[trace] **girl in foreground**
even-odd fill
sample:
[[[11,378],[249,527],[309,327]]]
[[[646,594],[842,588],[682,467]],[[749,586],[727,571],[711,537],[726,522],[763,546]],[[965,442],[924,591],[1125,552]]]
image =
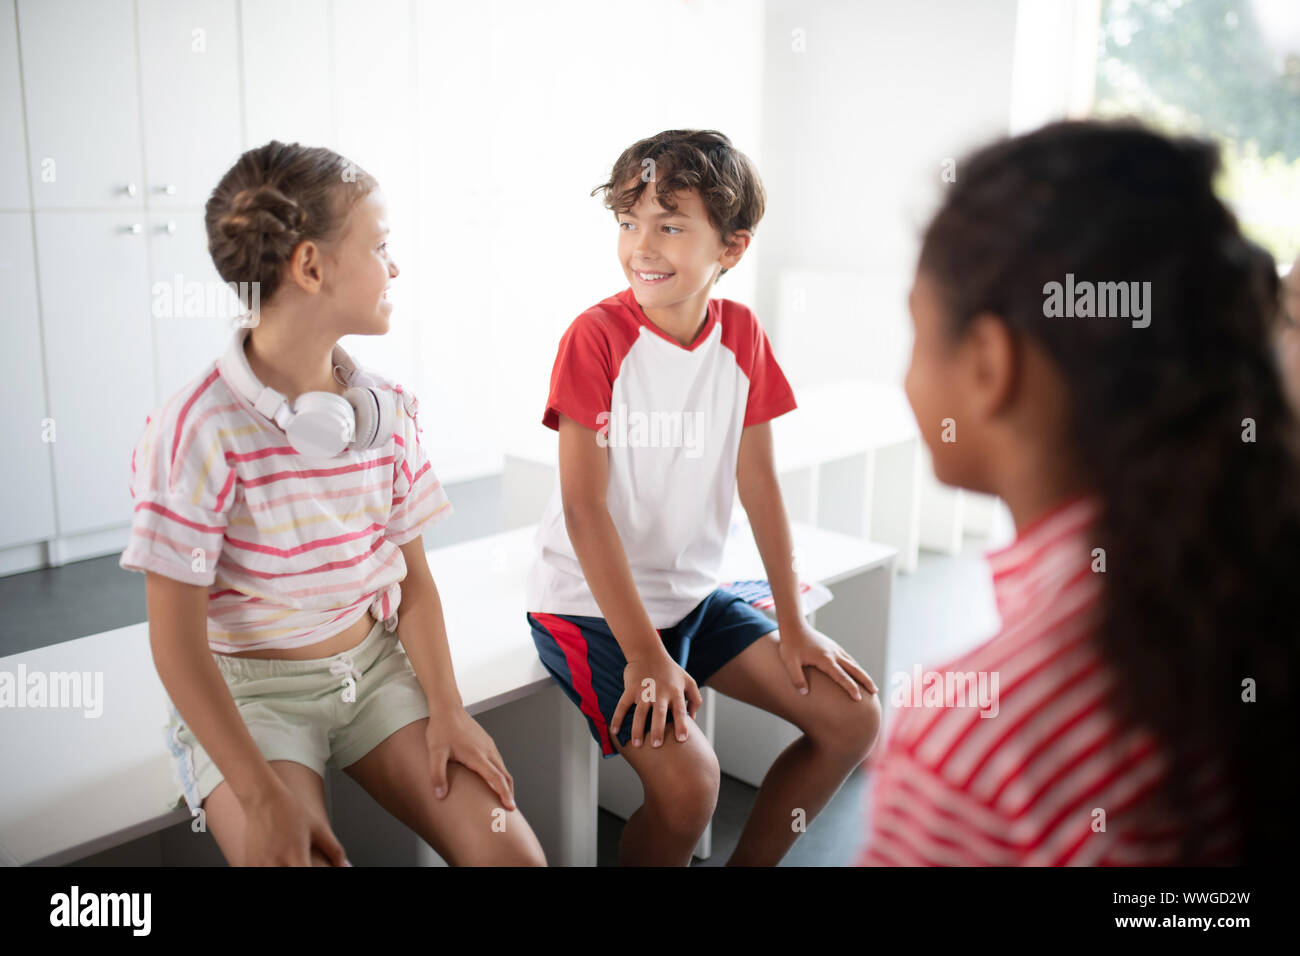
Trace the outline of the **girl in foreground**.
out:
[[[1136,125],[1070,122],[992,144],[966,159],[925,234],[910,302],[916,338],[905,386],[941,481],[1002,497],[1015,519],[1017,540],[988,556],[1003,628],[992,640],[938,669],[942,673],[997,674],[1000,700],[989,716],[955,701],[887,710],[887,743],[872,756],[871,828],[862,862],[869,864],[1232,864],[1294,859],[1297,764],[1297,621],[1290,601],[1300,569],[1300,473],[1296,420],[1287,404],[1270,337],[1279,306],[1258,274],[1260,258],[1210,187],[1218,156],[1209,144],[1165,138]],[[1073,287],[1073,307],[1062,308],[1061,293]]]

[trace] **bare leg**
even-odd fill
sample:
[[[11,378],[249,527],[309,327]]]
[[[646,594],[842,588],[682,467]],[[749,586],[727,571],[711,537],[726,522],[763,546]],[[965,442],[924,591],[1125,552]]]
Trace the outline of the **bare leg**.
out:
[[[716,672],[706,685],[724,694],[762,708],[795,724],[804,733],[780,754],[764,778],[744,830],[728,865],[776,865],[801,834],[795,821],[812,822],[852,771],[865,759],[875,741],[881,716],[878,698],[862,689],[863,700],[857,702],[821,670],[804,667],[810,693],[801,696],[792,684],[777,649],[779,634],[774,632],[755,642]]]
[[[448,791],[441,800],[433,794],[430,760],[425,739],[428,717],[400,728],[359,760],[344,768],[382,807],[413,830],[452,866],[546,866],[544,852],[520,810],[505,810],[496,794],[478,774],[456,761],[448,764]]]
[[[207,825],[230,866],[244,866],[246,819],[244,810],[229,783],[223,780],[203,802]],[[278,760],[270,762],[270,766],[301,802],[327,821],[323,779],[310,768],[294,761]],[[332,866],[329,860],[314,844],[311,848],[312,866]]]
[[[658,749],[651,746],[648,731],[643,737],[642,746],[614,744],[641,778],[646,802],[626,821],[620,845],[621,865],[662,866],[689,866],[693,850],[711,818],[716,806],[720,776],[717,759],[701,728],[688,716],[688,740],[679,743],[670,723],[667,727],[663,743]],[[634,714],[630,711],[624,720],[631,720]]]

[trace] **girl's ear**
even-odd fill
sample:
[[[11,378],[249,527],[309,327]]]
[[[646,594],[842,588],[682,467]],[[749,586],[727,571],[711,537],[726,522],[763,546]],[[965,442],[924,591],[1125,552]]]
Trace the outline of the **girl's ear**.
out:
[[[321,248],[313,240],[304,240],[295,247],[287,264],[288,278],[310,295],[319,293],[323,280],[323,260]]]
[[[994,419],[1003,413],[1014,399],[1021,374],[1018,339],[1004,320],[993,313],[984,312],[975,316],[969,324],[963,345],[970,362],[970,396],[974,411],[984,420]]]

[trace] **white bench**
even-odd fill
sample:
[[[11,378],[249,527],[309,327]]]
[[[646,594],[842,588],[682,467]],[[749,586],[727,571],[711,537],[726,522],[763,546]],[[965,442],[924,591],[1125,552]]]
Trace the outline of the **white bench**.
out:
[[[210,838],[191,834],[187,809],[166,806],[173,789],[170,758],[162,743],[167,700],[151,659],[146,622],[0,659],[0,671],[103,672],[103,716],[90,720],[74,709],[0,709],[0,862],[57,865],[114,849],[110,861],[165,864],[221,861]],[[539,662],[524,615],[524,584],[533,553],[533,528],[521,528],[428,552],[429,564],[441,595],[457,681],[466,707],[494,738],[515,779],[517,799],[553,865],[595,865],[598,780],[601,803],[626,816],[640,802],[639,783],[623,760],[601,761],[583,719]],[[794,527],[803,578],[826,583],[837,597],[817,614],[817,625],[840,641],[874,675],[883,675],[894,550],[808,527]],[[442,860],[410,831],[379,808],[346,774],[331,768],[326,787],[333,826],[353,862],[362,865],[440,864]],[[798,732],[784,721],[706,690],[707,725],[724,771],[756,786],[773,758]],[[723,567],[724,580],[765,576],[748,530],[732,538]],[[699,853],[711,852],[707,833]]]
[[[103,713],[96,719],[68,709],[0,709],[0,851],[9,863],[59,865],[137,841],[114,860],[162,864],[221,861],[210,838],[192,838],[188,827],[173,827],[190,819],[188,808],[167,805],[174,790],[170,757],[164,745],[166,694],[152,662],[146,622],[0,659],[0,671],[103,673]],[[559,865],[595,865],[595,759],[586,725],[538,661],[524,617],[522,595],[503,591],[490,600],[483,575],[494,568],[505,581],[522,580],[525,554],[484,540],[427,552],[444,603],[454,669],[465,707],[493,733],[516,780],[520,803],[552,863]],[[330,769],[326,790],[336,831],[356,865],[441,863],[423,842],[381,810],[345,773]]]

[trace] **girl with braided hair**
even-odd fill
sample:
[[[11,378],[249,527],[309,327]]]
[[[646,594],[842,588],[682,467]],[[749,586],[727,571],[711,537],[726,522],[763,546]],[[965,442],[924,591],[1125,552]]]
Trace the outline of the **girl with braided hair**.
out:
[[[910,301],[916,337],[905,386],[940,481],[1003,497],[1016,523],[1016,541],[988,556],[1002,628],[990,641],[934,670],[941,675],[996,675],[997,706],[974,709],[930,687],[912,687],[886,719],[886,743],[872,755],[871,828],[862,862],[870,864],[1233,864],[1293,860],[1297,841],[1297,620],[1291,599],[1300,570],[1300,439],[1273,345],[1277,287],[1263,278],[1260,256],[1211,187],[1218,156],[1209,143],[1161,136],[1132,122],[1061,122],[986,146],[967,158],[925,232]],[[1090,283],[1125,287],[1132,315],[1100,314],[1095,301],[1062,311],[1052,295]]]
[[[229,349],[150,417],[132,459],[133,529],[121,566],[146,573],[151,646],[157,669],[173,704],[167,736],[178,778],[178,797],[203,816],[231,864],[344,864],[345,854],[326,816],[323,780],[327,765],[340,767],[451,864],[543,864],[541,847],[514,802],[511,778],[491,737],[466,713],[455,683],[440,598],[426,563],[422,532],[452,511],[421,444],[415,394],[352,359],[337,343],[346,334],[383,335],[389,324],[388,286],[400,273],[389,251],[386,203],[373,178],[329,149],[272,142],[244,153],[217,185],[205,207],[210,252],[222,280],[255,288],[256,310],[234,334]]]

